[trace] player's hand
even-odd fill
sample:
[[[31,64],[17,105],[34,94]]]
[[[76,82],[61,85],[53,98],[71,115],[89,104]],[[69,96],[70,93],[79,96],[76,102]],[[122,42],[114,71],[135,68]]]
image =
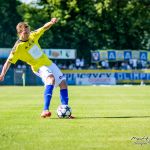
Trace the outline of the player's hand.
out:
[[[4,79],[4,75],[0,75],[0,81],[3,81]]]
[[[51,21],[53,24],[57,23],[58,19],[56,18],[52,18]]]

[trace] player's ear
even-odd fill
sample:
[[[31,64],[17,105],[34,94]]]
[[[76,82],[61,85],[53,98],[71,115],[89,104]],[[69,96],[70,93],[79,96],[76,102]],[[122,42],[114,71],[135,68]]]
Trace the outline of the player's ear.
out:
[[[20,37],[19,33],[17,31],[17,37]]]

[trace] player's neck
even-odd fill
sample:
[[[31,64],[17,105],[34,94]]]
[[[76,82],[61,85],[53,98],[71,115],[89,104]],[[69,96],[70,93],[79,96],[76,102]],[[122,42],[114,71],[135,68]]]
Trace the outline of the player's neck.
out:
[[[28,42],[29,36],[27,35],[22,35],[24,36],[19,36],[20,41],[26,42],[27,40]]]

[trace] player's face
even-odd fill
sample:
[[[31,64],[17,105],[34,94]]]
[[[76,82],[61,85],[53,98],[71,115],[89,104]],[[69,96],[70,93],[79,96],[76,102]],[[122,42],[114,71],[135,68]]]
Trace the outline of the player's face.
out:
[[[29,26],[26,25],[22,26],[22,27],[19,33],[19,35],[20,39],[24,41],[28,40],[29,35],[30,31]]]

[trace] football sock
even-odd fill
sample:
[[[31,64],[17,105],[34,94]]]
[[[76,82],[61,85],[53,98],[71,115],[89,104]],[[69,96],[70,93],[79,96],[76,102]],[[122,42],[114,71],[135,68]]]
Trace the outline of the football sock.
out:
[[[68,95],[68,89],[61,89],[60,92],[60,97],[62,105],[68,105],[68,98],[69,100]]]
[[[54,86],[52,85],[46,85],[46,87],[44,93],[44,110],[49,110],[50,103],[52,96],[52,94]]]

